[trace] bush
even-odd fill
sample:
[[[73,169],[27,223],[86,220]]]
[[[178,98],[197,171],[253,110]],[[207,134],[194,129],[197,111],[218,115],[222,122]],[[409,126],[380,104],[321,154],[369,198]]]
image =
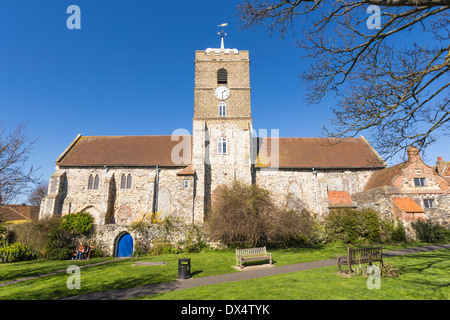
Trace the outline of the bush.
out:
[[[381,221],[381,230],[382,236],[381,234],[382,241],[386,243],[393,242],[399,243],[400,242],[407,242],[407,238],[405,229],[403,224],[401,221],[397,220],[395,223],[390,221]]]
[[[435,243],[444,242],[446,238],[446,230],[438,224],[433,222],[429,220],[422,220],[422,219],[411,223],[411,225],[415,231],[417,239],[424,242],[431,243]]]
[[[377,213],[371,209],[365,209],[359,210],[344,208],[346,209],[332,210],[325,219],[325,226],[327,233],[327,241],[332,242],[341,241],[345,243],[359,243],[368,242],[375,243],[380,242],[381,238],[380,225],[380,220]]]
[[[12,263],[22,261],[26,261],[35,259],[39,256],[32,251],[29,247],[21,243],[15,243],[5,247],[0,248],[0,262],[5,263]]]
[[[92,215],[86,212],[77,212],[79,213],[71,214],[67,215],[61,218],[61,227],[73,233],[77,233],[81,235],[85,235],[90,231],[92,227],[93,219]]]
[[[211,214],[206,217],[206,231],[211,239],[215,241],[220,241],[228,246],[251,247],[266,245],[297,245],[303,243],[312,232],[313,226],[313,219],[308,212],[297,207],[285,208],[280,208],[275,205],[268,191],[255,185],[248,185],[235,181],[231,187],[222,186],[214,192]]]

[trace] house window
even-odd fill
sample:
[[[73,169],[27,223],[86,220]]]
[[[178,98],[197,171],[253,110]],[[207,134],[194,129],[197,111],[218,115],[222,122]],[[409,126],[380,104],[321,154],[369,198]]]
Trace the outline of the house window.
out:
[[[99,188],[99,176],[97,175],[95,175],[95,177],[91,174],[88,179],[88,190],[98,190]]]
[[[416,187],[426,186],[425,179],[426,178],[414,178],[414,183]]]
[[[227,78],[228,78],[227,74],[227,70],[223,68],[219,70],[218,69],[217,76],[217,83],[220,84],[226,84],[228,83]]]
[[[425,208],[434,208],[434,199],[425,199],[423,200]]]
[[[184,179],[183,184],[184,189],[188,189],[189,187],[189,180],[185,180]]]
[[[227,140],[225,138],[221,137],[218,141],[218,154],[226,154],[227,152]]]
[[[220,102],[219,105],[219,116],[226,116],[226,110],[227,106],[225,102]]]
[[[131,174],[128,174],[128,176],[124,174],[122,174],[121,179],[121,183],[120,188],[123,189],[131,189],[132,185],[132,178]]]

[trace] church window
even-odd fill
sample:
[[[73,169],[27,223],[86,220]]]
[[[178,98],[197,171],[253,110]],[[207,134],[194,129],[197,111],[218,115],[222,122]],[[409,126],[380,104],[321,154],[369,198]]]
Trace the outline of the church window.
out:
[[[95,175],[95,177],[91,174],[88,179],[88,190],[98,190],[99,188],[99,175]]]
[[[227,140],[225,138],[221,137],[218,141],[218,154],[227,154]]]
[[[94,188],[92,189],[97,190],[99,189],[99,175],[96,175],[94,181]]]
[[[127,182],[126,187],[127,189],[131,189],[132,185],[132,178],[131,174],[128,174],[127,178]]]
[[[226,116],[226,113],[227,109],[226,111],[227,106],[225,102],[220,102],[219,105],[219,116]]]
[[[120,187],[122,189],[131,189],[132,185],[132,178],[131,174],[125,175],[127,174],[122,174],[121,178],[121,182]]]
[[[93,188],[93,175],[91,174],[88,179],[88,190],[92,190]]]
[[[425,179],[426,178],[414,178],[414,183],[416,187],[419,187],[426,186]]]
[[[228,80],[227,70],[223,68],[219,70],[218,69],[217,76],[217,83],[220,84],[226,84],[228,83],[227,78]]]

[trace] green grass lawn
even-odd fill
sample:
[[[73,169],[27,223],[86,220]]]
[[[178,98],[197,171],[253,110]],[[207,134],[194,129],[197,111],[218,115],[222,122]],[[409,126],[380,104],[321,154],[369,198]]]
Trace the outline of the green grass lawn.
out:
[[[191,289],[187,295],[181,291],[148,297],[154,299],[182,299],[187,296],[192,299],[346,299],[450,299],[448,288],[450,269],[450,250],[443,250],[423,254],[392,258],[388,260],[401,268],[402,274],[399,278],[382,280],[382,290],[370,291],[365,286],[366,279],[346,278],[335,275],[337,266],[253,280],[208,287]],[[34,261],[0,265],[0,283],[59,270],[65,270],[68,266],[107,261],[111,262],[81,269],[81,290],[69,290],[66,285],[69,276],[66,272],[0,287],[0,300],[48,300],[82,294],[120,289],[173,281],[177,278],[178,258],[191,258],[192,269],[191,274],[195,278],[235,272],[235,253],[231,250],[224,251],[207,251],[199,253],[175,255],[171,254],[149,257],[115,260],[111,258],[95,259],[88,261]],[[346,247],[329,245],[318,249],[284,249],[272,250],[275,266],[333,258],[337,254],[345,254]],[[151,266],[131,266],[138,261],[166,261],[167,265]],[[386,246],[386,252],[400,247]]]
[[[176,291],[142,298],[148,300],[171,300],[265,300],[450,300],[450,250],[441,250],[437,251],[396,257],[385,259],[385,261],[399,267],[401,275],[394,278],[381,278],[380,289],[369,289],[367,285],[368,278],[353,277],[349,278],[338,275],[336,266],[315,269],[237,282],[226,283]]]

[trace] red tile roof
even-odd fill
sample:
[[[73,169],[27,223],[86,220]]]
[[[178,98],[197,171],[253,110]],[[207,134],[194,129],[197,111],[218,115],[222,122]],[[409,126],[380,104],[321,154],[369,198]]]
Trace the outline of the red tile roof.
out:
[[[170,136],[90,136],[88,137],[81,137],[72,144],[68,149],[57,161],[58,166],[158,166],[186,166],[190,164],[191,156],[187,157],[189,163],[175,163],[172,159],[172,149],[183,140],[176,141],[172,141]],[[183,136],[183,138],[189,139],[189,144],[191,141],[191,136]]]
[[[34,206],[22,205],[4,205],[0,207],[0,222],[5,221],[30,220],[38,220],[39,212],[39,208]]]
[[[363,137],[359,138],[348,138],[344,139],[330,138],[259,138],[258,141],[259,148],[258,153],[260,161],[256,163],[255,167],[267,167],[273,165],[270,161],[272,147],[277,139],[279,144],[279,168],[385,168],[386,165],[384,161],[368,143]],[[267,149],[267,157],[264,155]]]
[[[423,213],[425,212],[423,208],[415,201],[411,198],[392,198],[392,200],[398,208],[406,212],[407,213]]]
[[[356,205],[351,198],[349,194],[345,191],[328,191],[328,207],[330,208],[343,207],[357,207]]]

